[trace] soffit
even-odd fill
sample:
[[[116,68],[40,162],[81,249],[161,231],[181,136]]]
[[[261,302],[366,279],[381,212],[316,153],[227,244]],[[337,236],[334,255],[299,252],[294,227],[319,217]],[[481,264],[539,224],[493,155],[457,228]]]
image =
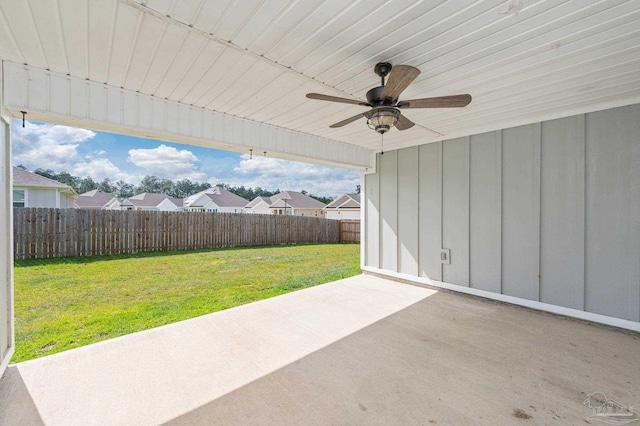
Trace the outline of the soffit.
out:
[[[404,147],[639,101],[640,90],[640,2],[615,0],[597,1],[455,1],[371,0],[367,1],[317,0],[152,0],[50,1],[6,0],[0,2],[0,55],[3,59],[265,123],[379,151],[381,138],[366,126],[364,119],[339,129],[329,129],[329,125],[365,110],[361,107],[305,99],[307,91],[364,100],[366,91],[380,83],[372,68],[379,61],[416,66],[423,72],[400,98],[405,99],[471,93],[474,101],[465,109],[403,110],[404,114],[419,125],[404,132],[393,130],[385,136],[385,149]]]

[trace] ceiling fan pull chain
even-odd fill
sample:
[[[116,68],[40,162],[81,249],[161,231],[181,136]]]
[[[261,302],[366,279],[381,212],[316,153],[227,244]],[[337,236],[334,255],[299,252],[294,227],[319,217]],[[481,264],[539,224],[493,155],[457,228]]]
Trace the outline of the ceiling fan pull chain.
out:
[[[385,154],[384,153],[384,149],[383,145],[384,139],[384,133],[381,133],[381,155]]]

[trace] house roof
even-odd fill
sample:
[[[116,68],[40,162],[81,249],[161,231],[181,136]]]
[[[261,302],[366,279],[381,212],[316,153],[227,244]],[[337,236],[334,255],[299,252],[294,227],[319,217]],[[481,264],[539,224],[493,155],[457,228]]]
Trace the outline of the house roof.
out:
[[[78,196],[73,188],[67,185],[34,173],[22,169],[14,166],[13,168],[13,185],[17,186],[37,188],[45,188],[56,189],[68,196],[74,199]]]
[[[357,165],[355,156],[363,150],[372,153],[381,151],[380,139],[366,126],[364,118],[336,129],[328,126],[365,111],[361,105],[323,102],[304,97],[311,92],[363,101],[368,90],[381,83],[372,67],[381,60],[417,67],[422,72],[402,94],[401,100],[469,93],[474,99],[466,108],[404,109],[403,114],[418,125],[403,131],[391,130],[384,136],[384,149],[391,150],[640,102],[640,83],[637,72],[640,17],[640,2],[548,1],[378,1],[360,8],[322,0],[264,2],[136,0],[79,0],[75,2],[41,2],[33,8],[27,0],[3,2],[0,18],[6,28],[0,40],[0,54],[4,61],[37,76],[44,86],[46,76],[63,81],[63,87],[83,82],[99,85],[148,106],[152,97],[168,105],[162,127],[178,126],[173,118],[178,105],[192,107],[194,116],[181,118],[179,128],[191,118],[197,124],[184,130],[182,142],[247,152],[250,143],[273,156],[323,159],[326,152],[338,151],[345,164]],[[51,122],[61,122],[70,105],[63,103],[50,113],[29,100],[20,88],[11,87],[4,105],[14,118],[21,117],[19,109],[29,105],[31,118],[40,110]],[[148,119],[129,117],[139,133],[147,134]],[[25,74],[4,73],[6,81],[28,84]],[[209,133],[220,127],[231,136],[221,142]],[[239,135],[269,134],[262,139]],[[74,115],[77,120],[94,115]]]
[[[269,205],[272,203],[271,197],[261,196],[259,196],[255,198],[244,207],[247,208],[253,208],[259,204],[263,202]]]
[[[205,197],[214,202],[218,207],[241,208],[246,206],[249,201],[219,186],[214,186],[198,193],[192,195],[184,199],[185,208],[195,204],[199,206],[203,205],[199,200]]]
[[[288,207],[300,209],[321,209],[327,206],[323,203],[299,192],[293,191],[284,191],[271,197],[270,196],[272,202],[269,208],[281,208]]]
[[[361,208],[360,201],[360,194],[344,194],[333,201],[326,206],[326,209],[355,208]]]
[[[79,195],[78,199],[76,201],[76,205],[80,208],[102,207],[106,206],[110,202],[115,199],[115,195],[101,191],[96,189]]]
[[[67,185],[48,178],[22,169],[17,167],[13,167],[13,181],[14,185],[37,187],[55,188],[66,189],[73,189]]]
[[[171,197],[165,194],[155,193],[141,193],[126,199],[133,205],[137,207],[153,207],[157,206],[165,200],[169,200],[178,207],[182,207],[183,203],[183,199]]]

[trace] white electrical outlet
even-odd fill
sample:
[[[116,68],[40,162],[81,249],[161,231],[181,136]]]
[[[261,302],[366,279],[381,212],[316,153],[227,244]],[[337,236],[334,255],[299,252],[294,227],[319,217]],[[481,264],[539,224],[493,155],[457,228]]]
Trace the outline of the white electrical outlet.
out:
[[[450,264],[450,249],[441,249],[440,258],[441,263],[444,264]]]

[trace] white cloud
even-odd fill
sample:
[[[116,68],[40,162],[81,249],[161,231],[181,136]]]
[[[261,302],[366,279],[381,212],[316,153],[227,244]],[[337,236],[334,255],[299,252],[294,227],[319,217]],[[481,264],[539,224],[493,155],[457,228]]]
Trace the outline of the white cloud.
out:
[[[13,161],[14,165],[22,165],[32,170],[38,168],[51,169],[55,171],[71,170],[79,158],[77,149],[80,144],[88,141],[97,136],[93,131],[57,125],[32,123],[27,121],[23,129],[19,120],[13,120],[12,125],[12,139]]]
[[[236,175],[223,182],[235,186],[242,185],[253,188],[258,187],[271,190],[277,189],[299,191],[305,190],[313,194],[323,196],[336,196],[346,193],[354,192],[356,188],[360,183],[360,173],[356,171],[304,163],[283,160],[267,157],[255,157],[251,160],[248,155],[243,155],[239,164],[234,170]]]
[[[120,180],[123,180],[130,183],[138,182],[141,180],[141,176],[136,176],[121,172],[121,170],[107,158],[96,158],[88,161],[77,163],[70,172],[73,175],[81,177],[89,176],[97,181],[101,181],[108,177],[113,182]]]
[[[156,176],[172,180],[187,179],[194,181],[203,181],[207,180],[207,174],[197,170],[196,163],[200,161],[192,152],[184,149],[180,150],[162,144],[156,148],[150,149],[135,149],[129,150],[129,156],[128,161],[143,169],[143,174]]]

